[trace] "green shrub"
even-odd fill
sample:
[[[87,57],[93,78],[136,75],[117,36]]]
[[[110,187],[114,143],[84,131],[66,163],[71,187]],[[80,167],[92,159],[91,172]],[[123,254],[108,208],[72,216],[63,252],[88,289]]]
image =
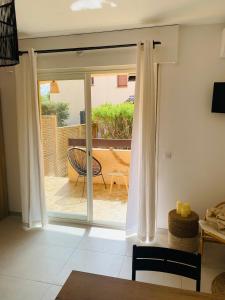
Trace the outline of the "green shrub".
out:
[[[134,110],[134,104],[126,102],[119,104],[114,104],[108,103],[101,105],[97,107],[92,110],[92,121],[98,124],[98,129],[102,138],[123,139],[131,139],[132,133],[133,114]]]
[[[50,94],[46,94],[44,95],[40,95],[40,99],[41,103],[45,102],[49,102],[50,100]]]
[[[66,122],[65,122],[69,117],[69,104],[64,102],[54,102],[44,101],[41,103],[41,107],[42,115],[56,115],[57,117],[57,125],[60,127],[62,127],[66,125]]]

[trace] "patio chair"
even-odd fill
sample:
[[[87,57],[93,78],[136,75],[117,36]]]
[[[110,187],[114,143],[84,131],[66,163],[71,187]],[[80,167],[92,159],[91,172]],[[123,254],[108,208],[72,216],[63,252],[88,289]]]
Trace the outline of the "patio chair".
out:
[[[87,157],[86,150],[75,147],[71,147],[73,148],[68,149],[68,159],[70,163],[73,168],[78,174],[78,175],[76,182],[76,186],[77,184],[80,176],[84,178],[83,192],[82,195],[83,197],[85,185],[85,178],[87,175]],[[106,190],[106,185],[102,172],[102,168],[101,164],[97,159],[92,156],[92,177],[101,176]]]

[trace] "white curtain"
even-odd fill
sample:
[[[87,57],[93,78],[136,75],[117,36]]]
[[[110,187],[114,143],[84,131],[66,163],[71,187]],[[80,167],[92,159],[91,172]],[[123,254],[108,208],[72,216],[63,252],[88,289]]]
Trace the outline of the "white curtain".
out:
[[[126,230],[128,235],[136,234],[140,240],[148,242],[153,240],[155,235],[156,211],[156,132],[157,128],[156,121],[156,82],[154,79],[154,71],[153,56],[152,41],[146,41],[142,46],[139,42],[137,49],[137,64],[136,79],[135,96],[134,115],[132,139],[131,162],[128,204]]]
[[[16,71],[16,82],[17,104],[18,134],[19,152],[20,174],[21,199],[22,203],[22,213],[23,223],[30,227],[40,224],[45,225],[47,221],[45,204],[43,166],[40,128],[39,105],[38,100],[37,77],[37,59],[32,48],[28,53],[20,58],[20,65],[17,66]]]

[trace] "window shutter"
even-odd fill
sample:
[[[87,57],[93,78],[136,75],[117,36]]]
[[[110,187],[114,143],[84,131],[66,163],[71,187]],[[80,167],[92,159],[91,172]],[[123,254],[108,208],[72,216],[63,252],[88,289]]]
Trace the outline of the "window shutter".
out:
[[[126,75],[117,75],[117,86],[118,88],[123,87],[127,87],[128,85],[128,76]]]

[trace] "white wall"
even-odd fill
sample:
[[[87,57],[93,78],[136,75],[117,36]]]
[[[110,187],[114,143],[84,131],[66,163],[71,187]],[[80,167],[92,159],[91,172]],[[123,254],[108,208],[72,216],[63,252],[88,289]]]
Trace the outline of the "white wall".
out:
[[[174,207],[177,199],[189,201],[194,209],[202,215],[206,208],[217,203],[225,198],[225,115],[217,115],[210,113],[213,81],[225,81],[225,59],[219,58],[220,42],[222,29],[225,25],[216,25],[206,26],[182,26],[180,31],[179,48],[179,64],[161,64],[160,77],[160,128],[159,151],[159,192],[158,215],[158,227],[167,227],[167,215],[169,210]],[[16,127],[14,106],[15,108],[15,96],[8,75],[0,78],[4,81],[3,101],[3,106],[5,122],[5,131],[7,136],[6,151],[8,155],[8,174],[11,197],[10,206],[11,210],[19,210],[20,206],[17,195],[18,187],[18,162],[13,163],[17,158]],[[41,68],[47,65],[54,68],[54,60],[45,58],[41,63]],[[167,151],[172,153],[171,159],[166,158]],[[49,48],[48,40],[42,45]],[[118,61],[121,61],[123,56],[118,56]],[[113,41],[117,42],[115,33]],[[63,61],[59,60],[58,67]],[[94,62],[94,53],[91,61]],[[102,59],[107,62],[106,56]],[[37,46],[38,41],[34,40]],[[97,38],[96,43],[100,42]]]
[[[178,52],[177,43],[178,45],[179,26],[171,26],[146,28],[131,30],[123,30],[99,33],[70,35],[61,37],[38,38],[30,39],[24,39],[19,41],[19,46],[20,50],[26,50],[31,47],[35,49],[53,49],[58,48],[85,47],[107,45],[112,45],[136,43],[148,39],[156,40],[162,43],[155,51],[155,57],[158,62],[173,62],[177,61]],[[38,62],[40,69],[45,68],[75,67],[115,65],[122,65],[131,64],[136,62],[135,51],[135,47],[131,48],[90,51],[83,53],[75,53],[48,55],[41,55]]]
[[[167,227],[167,212],[174,207],[177,199],[189,201],[194,209],[202,216],[207,208],[225,199],[225,114],[211,114],[211,106],[213,85],[214,81],[225,81],[225,59],[219,59],[221,33],[224,26],[220,25],[211,26],[193,26],[181,27],[180,33],[179,64],[165,64],[161,66],[160,109],[160,129],[159,152],[159,190],[158,223],[159,227]],[[171,160],[165,157],[167,152],[172,154]]]

